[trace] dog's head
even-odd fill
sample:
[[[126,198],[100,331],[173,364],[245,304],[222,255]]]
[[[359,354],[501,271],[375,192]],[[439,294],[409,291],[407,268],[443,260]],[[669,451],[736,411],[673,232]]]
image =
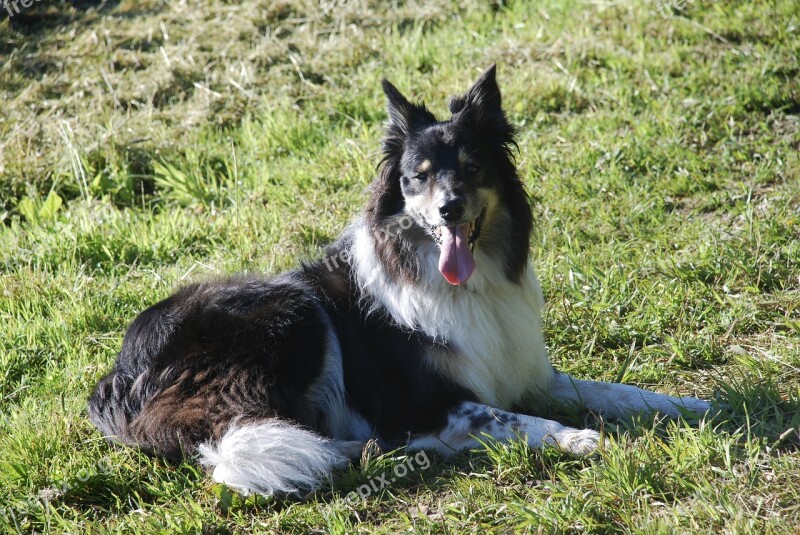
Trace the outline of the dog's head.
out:
[[[384,140],[384,159],[381,173],[374,186],[372,199],[368,211],[368,219],[373,227],[384,225],[401,215],[411,219],[424,237],[439,246],[439,272],[453,285],[464,284],[476,268],[474,256],[475,248],[488,247],[502,255],[508,277],[518,280],[526,262],[531,222],[531,212],[512,160],[510,150],[514,143],[514,131],[501,108],[501,97],[492,65],[465,94],[450,101],[450,119],[439,121],[422,104],[412,104],[387,80],[382,81],[387,100],[389,122]],[[385,263],[395,267],[398,275],[416,275],[415,257],[399,239],[394,242],[378,239],[376,246]]]

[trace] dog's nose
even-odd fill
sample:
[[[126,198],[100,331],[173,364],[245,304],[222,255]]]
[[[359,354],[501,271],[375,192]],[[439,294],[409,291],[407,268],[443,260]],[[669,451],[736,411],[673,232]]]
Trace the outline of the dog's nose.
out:
[[[441,206],[439,209],[440,214],[446,223],[453,223],[458,221],[463,217],[465,210],[464,201],[460,199],[452,199]]]

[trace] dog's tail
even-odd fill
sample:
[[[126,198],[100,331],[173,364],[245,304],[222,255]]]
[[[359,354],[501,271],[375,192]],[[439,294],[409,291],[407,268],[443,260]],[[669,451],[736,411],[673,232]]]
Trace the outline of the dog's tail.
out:
[[[207,443],[199,446],[200,462],[204,467],[213,468],[213,479],[230,486],[245,494],[253,492],[265,495],[310,491],[316,488],[322,479],[326,477],[336,468],[345,466],[350,459],[360,454],[362,443],[324,438],[302,427],[276,419],[271,419],[259,423],[233,424],[216,443]]]

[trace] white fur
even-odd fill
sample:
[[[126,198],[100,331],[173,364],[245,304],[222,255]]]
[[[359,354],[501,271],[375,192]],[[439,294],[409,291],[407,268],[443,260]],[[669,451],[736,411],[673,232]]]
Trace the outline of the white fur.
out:
[[[306,395],[309,401],[325,418],[324,424],[327,429],[327,435],[337,439],[348,440],[359,440],[364,442],[370,438],[372,431],[371,427],[362,416],[350,408],[346,401],[344,383],[341,346],[332,326],[328,320],[326,336],[326,348],[324,358],[323,367],[318,377],[309,389]]]
[[[502,408],[509,408],[530,398],[536,398],[549,391],[554,375],[543,340],[540,315],[544,302],[540,285],[532,265],[528,265],[521,283],[515,284],[509,281],[499,260],[476,247],[475,254],[476,269],[466,284],[456,287],[450,285],[437,269],[439,249],[434,242],[420,246],[417,252],[421,267],[420,280],[417,284],[397,283],[387,276],[375,252],[373,239],[366,225],[362,223],[355,226],[352,256],[355,274],[362,290],[371,296],[373,307],[383,307],[399,325],[424,332],[431,337],[454,348],[456,355],[448,355],[441,352],[431,354],[432,364],[454,380],[475,393],[482,403]]]
[[[708,402],[692,397],[674,397],[648,391],[629,385],[614,383],[599,382],[576,379],[566,374],[559,373],[556,377],[551,394],[554,398],[575,401],[589,409],[596,411],[608,417],[624,417],[636,413],[657,412],[670,417],[679,417],[682,410],[702,414],[710,410],[711,406]]]
[[[584,455],[594,452],[601,440],[601,435],[595,431],[586,429],[581,430],[565,426],[555,421],[527,415],[510,413],[483,405],[469,402],[465,402],[448,417],[447,425],[440,432],[416,438],[409,443],[409,449],[432,449],[446,455],[467,449],[479,447],[481,442],[490,438],[499,441],[511,441],[522,438],[532,447],[541,447],[547,444],[566,452],[578,455]],[[474,417],[490,416],[488,422],[476,427]]]
[[[359,449],[355,444],[328,440],[300,427],[277,420],[271,420],[263,423],[239,425],[233,424],[217,444],[202,444],[198,449],[201,464],[207,467],[213,467],[213,479],[237,489],[245,494],[253,492],[269,495],[277,492],[286,493],[312,489],[335,468],[347,464],[348,455]]]
[[[552,370],[544,343],[540,316],[544,303],[541,288],[532,266],[528,265],[520,283],[510,283],[498,259],[478,248],[475,252],[476,270],[466,284],[454,288],[437,270],[439,248],[433,243],[421,245],[417,251],[421,271],[418,284],[398,283],[386,275],[375,251],[373,239],[365,223],[357,222],[351,230],[353,237],[351,256],[358,285],[363,293],[365,312],[387,312],[398,325],[423,332],[452,349],[435,349],[430,352],[431,365],[477,395],[481,403],[466,403],[448,416],[448,424],[437,433],[415,437],[407,444],[410,449],[431,448],[444,453],[476,447],[484,434],[499,440],[513,440],[522,435],[533,448],[548,444],[578,455],[593,452],[602,437],[595,431],[570,428],[543,418],[505,412],[514,405],[535,406],[537,401],[548,396],[577,401],[609,416],[621,416],[652,409],[670,416],[680,416],[680,406],[695,412],[707,412],[709,404],[693,398],[675,398],[624,385],[578,380]],[[328,433],[337,439],[325,439],[305,429],[277,420],[257,424],[233,425],[217,444],[200,445],[201,464],[214,467],[213,479],[243,491],[270,494],[314,489],[320,479],[358,453],[371,431],[369,424],[347,405],[344,388],[341,348],[332,326],[327,326],[327,345],[322,371],[307,393],[309,401],[325,415]]]

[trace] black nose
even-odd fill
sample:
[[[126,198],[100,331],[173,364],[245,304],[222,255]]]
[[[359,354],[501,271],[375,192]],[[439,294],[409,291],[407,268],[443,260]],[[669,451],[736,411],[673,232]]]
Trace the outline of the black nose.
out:
[[[459,199],[454,199],[447,202],[439,208],[440,215],[446,222],[451,223],[459,221],[464,216],[465,209],[463,200]]]

